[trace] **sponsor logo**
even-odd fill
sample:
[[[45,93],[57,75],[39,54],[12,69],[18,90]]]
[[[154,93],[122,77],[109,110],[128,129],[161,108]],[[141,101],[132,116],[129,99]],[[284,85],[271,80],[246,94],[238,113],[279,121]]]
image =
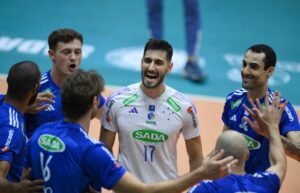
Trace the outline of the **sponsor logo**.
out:
[[[55,136],[48,134],[44,134],[40,136],[38,140],[38,143],[40,147],[49,152],[63,152],[65,149],[65,145],[63,141],[59,138]]]
[[[9,147],[12,140],[14,134],[14,130],[9,130],[7,139],[5,145],[4,149],[5,147]]]
[[[19,53],[25,54],[36,55],[41,54],[45,56],[48,56],[48,45],[46,40],[30,39],[25,39],[21,37],[14,37],[14,38],[7,36],[0,36],[0,51],[5,52],[10,52],[14,50],[18,52]],[[95,47],[91,45],[84,44],[82,47],[82,56],[83,58],[87,58],[92,54],[95,52]]]
[[[233,109],[241,104],[241,99],[236,100],[238,101],[231,102],[231,103],[230,106],[231,104],[231,109]]]
[[[294,119],[294,118],[291,112],[287,106],[286,105],[285,109],[284,109],[287,114],[290,121],[291,123]]]
[[[1,149],[2,153],[5,153],[9,151],[9,148],[7,147],[5,147]]]
[[[138,114],[138,112],[135,106],[134,108],[132,108],[129,112],[129,113],[134,114]]]
[[[249,150],[254,150],[259,149],[261,145],[260,142],[244,134],[243,134],[246,140],[247,144]]]
[[[105,116],[106,114],[106,120],[109,124],[111,120],[109,114],[113,105],[115,102],[114,100],[111,100],[108,105],[107,108]]]
[[[148,142],[150,142],[157,143],[166,141],[168,139],[168,135],[164,133],[154,130],[139,130],[132,132],[132,134],[131,134],[133,138],[139,141]]]
[[[123,103],[126,107],[127,106],[135,101],[139,98],[137,94],[135,94],[131,96],[124,100]]]
[[[187,111],[192,117],[193,127],[196,128],[197,126],[197,122],[195,114],[191,105],[190,107],[188,107]]]
[[[167,100],[167,102],[172,108],[175,112],[177,112],[181,110],[181,106],[176,103],[176,102],[173,98],[169,97]]]

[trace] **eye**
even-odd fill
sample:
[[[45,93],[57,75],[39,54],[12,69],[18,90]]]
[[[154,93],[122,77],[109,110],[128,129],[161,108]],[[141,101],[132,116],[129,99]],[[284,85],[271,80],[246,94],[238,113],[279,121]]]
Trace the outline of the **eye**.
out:
[[[247,65],[247,64],[243,59],[242,66],[242,67],[246,67]]]
[[[146,63],[151,63],[153,61],[149,58],[145,58],[142,60]]]
[[[75,54],[78,55],[79,55],[83,52],[82,51],[81,49],[77,49],[79,50],[75,50]]]
[[[67,54],[71,53],[71,50],[65,49],[66,50],[62,50],[62,53],[65,55],[69,55]]]
[[[163,61],[159,60],[157,60],[156,59],[155,64],[159,66],[163,65]]]

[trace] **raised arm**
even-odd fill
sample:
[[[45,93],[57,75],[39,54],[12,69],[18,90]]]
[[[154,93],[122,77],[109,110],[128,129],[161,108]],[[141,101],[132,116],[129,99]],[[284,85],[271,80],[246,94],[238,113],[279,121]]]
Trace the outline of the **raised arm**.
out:
[[[270,149],[270,156],[272,165],[266,170],[276,173],[279,176],[281,183],[283,182],[286,172],[287,165],[285,153],[281,140],[279,130],[279,124],[283,110],[287,102],[284,103],[283,108],[280,102],[280,94],[276,92],[271,104],[269,103],[268,98],[268,92],[265,98],[265,106],[264,110],[262,106],[259,101],[260,100],[256,100],[256,106],[254,102],[250,99],[251,106],[252,104],[252,109],[250,109],[244,105],[245,110],[246,109],[253,119],[253,121],[246,117],[244,117],[246,122],[250,124],[253,129],[260,134],[263,135],[269,139]]]

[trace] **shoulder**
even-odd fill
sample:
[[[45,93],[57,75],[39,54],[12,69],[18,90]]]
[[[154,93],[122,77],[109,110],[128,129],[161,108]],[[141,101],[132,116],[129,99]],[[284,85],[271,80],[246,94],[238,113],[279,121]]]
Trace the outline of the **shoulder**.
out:
[[[114,92],[107,98],[106,102],[106,106],[112,105],[113,103],[118,102],[125,102],[127,100],[135,100],[133,99],[138,98],[138,93],[139,83],[135,83],[125,87],[123,87]]]
[[[177,112],[183,109],[190,110],[188,109],[195,111],[193,112],[197,112],[193,101],[187,96],[170,87],[166,87],[166,89],[167,95],[165,99],[167,103],[171,108]]]
[[[243,88],[239,88],[241,89],[237,89],[227,95],[226,100],[227,101],[233,100],[241,98],[247,94],[247,90]]]
[[[44,74],[42,74],[40,82],[40,86],[46,85],[47,84],[51,81],[50,76],[50,71],[45,72]]]

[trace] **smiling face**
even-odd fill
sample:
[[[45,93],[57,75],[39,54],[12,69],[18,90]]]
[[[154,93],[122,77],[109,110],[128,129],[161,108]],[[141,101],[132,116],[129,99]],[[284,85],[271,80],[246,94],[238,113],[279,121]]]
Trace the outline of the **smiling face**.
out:
[[[266,88],[267,86],[269,77],[271,76],[274,70],[274,67],[272,66],[267,69],[264,69],[265,65],[264,61],[265,55],[266,54],[262,52],[260,53],[253,52],[252,50],[248,50],[245,54],[244,57],[241,71],[242,81],[242,87],[248,90],[251,90],[259,88]]]
[[[146,88],[151,89],[163,87],[164,85],[162,84],[167,73],[168,74],[171,70],[173,65],[170,60],[169,62],[167,59],[167,52],[162,50],[154,50],[148,49],[145,53],[142,59],[141,64],[141,73],[143,86]]]
[[[82,58],[82,44],[80,40],[76,39],[73,40],[67,43],[62,42],[58,42],[55,50],[49,49],[48,53],[52,61],[53,65],[52,71],[59,75],[57,76],[62,76],[66,77],[78,69],[79,69]]]

